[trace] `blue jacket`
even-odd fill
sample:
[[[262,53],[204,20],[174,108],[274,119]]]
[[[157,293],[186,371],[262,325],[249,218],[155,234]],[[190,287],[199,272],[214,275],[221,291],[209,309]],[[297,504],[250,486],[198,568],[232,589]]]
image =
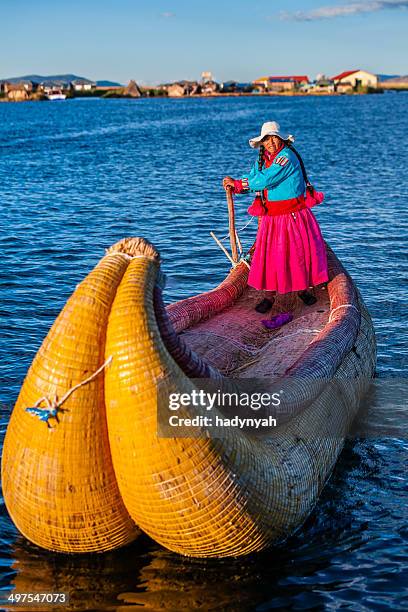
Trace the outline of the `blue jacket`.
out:
[[[286,145],[277,155],[269,168],[263,168],[260,172],[258,169],[258,161],[256,161],[250,173],[240,177],[245,191],[260,191],[267,189],[266,199],[270,201],[288,200],[299,196],[305,193],[306,187],[299,161],[294,152],[289,148]]]

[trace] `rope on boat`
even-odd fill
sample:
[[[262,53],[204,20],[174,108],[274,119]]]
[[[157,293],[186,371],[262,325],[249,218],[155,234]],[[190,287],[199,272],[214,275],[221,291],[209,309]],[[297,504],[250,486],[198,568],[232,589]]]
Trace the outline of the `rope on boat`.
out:
[[[228,208],[229,230],[227,235],[220,239],[212,232],[209,233],[224,253],[234,268],[243,262],[250,270],[250,263],[249,265],[250,257],[249,252],[244,253],[244,251],[239,234],[245,230],[253,221],[255,217],[251,217],[249,221],[242,227],[238,231],[235,227],[235,219],[233,195],[231,189],[227,188],[226,193]],[[222,243],[227,239],[229,237],[231,248],[231,256]]]
[[[285,334],[284,337],[286,339],[291,337],[296,336],[303,333],[318,333],[322,330],[320,329],[315,329],[303,328],[301,329],[296,331],[289,334]]]
[[[244,351],[252,355],[255,355],[265,350],[268,346],[269,342],[265,343],[264,345],[258,346],[247,344],[243,344],[234,339],[230,338],[209,330],[204,331],[197,331],[199,332],[190,331],[186,332],[187,337],[195,336],[200,337],[203,335],[213,336],[231,344],[240,350]],[[318,329],[303,328],[289,334],[285,334],[284,337],[285,339],[305,333],[312,333],[317,334],[322,330]],[[275,335],[271,341],[275,342],[276,337]]]
[[[236,230],[236,234],[240,234],[242,232],[254,221],[255,217],[251,217],[251,219],[242,227],[238,230]],[[229,239],[229,234],[228,234],[222,238],[219,239],[221,243],[222,242],[225,241],[228,237]]]
[[[246,255],[241,257],[237,262],[234,262],[233,266],[234,268],[240,264],[240,263],[244,263],[250,270],[250,265],[248,261],[249,256],[248,252]]]
[[[57,394],[52,401],[46,396],[42,397],[35,403],[33,407],[28,407],[24,410],[33,416],[37,416],[42,421],[46,422],[48,427],[51,428],[49,421],[50,418],[54,418],[59,424],[58,413],[66,411],[61,407],[76,390],[93,381],[112,361],[112,356],[110,356],[93,374],[67,391],[63,397],[59,400]],[[44,401],[46,405],[46,408],[41,408],[40,406]]]
[[[243,253],[243,249],[241,241],[239,235],[237,231],[235,231],[235,236],[238,247],[240,257]]]
[[[209,330],[199,331],[198,332],[190,331],[187,332],[187,337],[195,336],[200,337],[204,334],[204,335],[211,336],[218,338],[231,344],[240,350],[247,352],[251,354],[255,354],[263,347],[257,347],[253,345],[246,345],[241,343],[234,339],[230,338]]]
[[[145,254],[133,255],[131,255],[122,251],[109,251],[109,249],[105,249],[105,256],[110,256],[119,254],[125,257],[126,259],[131,260],[141,258],[147,259],[151,259],[152,258]]]
[[[234,269],[236,267],[241,263],[244,263],[249,269],[250,267],[248,260],[249,257],[248,253],[244,256],[241,249],[241,256],[239,260],[235,262],[228,252],[227,250],[221,242],[213,232],[211,230],[210,234],[211,236],[224,253]],[[241,248],[242,250],[242,245]]]
[[[343,304],[333,309],[330,314],[328,323],[332,322],[332,317],[334,313],[338,310],[342,308],[346,308],[347,307],[352,308],[358,312],[359,313],[360,313],[359,309],[353,304],[348,303],[344,304]]]

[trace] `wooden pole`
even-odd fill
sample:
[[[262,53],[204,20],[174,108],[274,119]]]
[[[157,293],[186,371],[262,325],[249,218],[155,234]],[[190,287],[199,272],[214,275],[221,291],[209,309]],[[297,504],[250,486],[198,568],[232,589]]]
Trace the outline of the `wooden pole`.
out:
[[[234,266],[236,262],[234,262],[227,250],[225,248],[220,241],[212,231],[210,231],[210,234],[215,241],[224,253],[230,262],[231,262]]]
[[[229,221],[229,230],[231,250],[232,258],[235,264],[239,259],[236,239],[235,222],[235,218],[233,197],[231,188],[226,188],[226,195],[228,207]]]

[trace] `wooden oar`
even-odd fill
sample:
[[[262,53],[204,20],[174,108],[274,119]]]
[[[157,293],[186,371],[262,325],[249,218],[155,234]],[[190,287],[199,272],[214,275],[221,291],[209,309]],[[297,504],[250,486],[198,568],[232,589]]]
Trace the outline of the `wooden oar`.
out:
[[[226,190],[226,195],[228,207],[229,221],[229,230],[230,240],[232,259],[234,263],[237,263],[239,259],[237,246],[235,224],[235,218],[233,197],[232,192],[232,188],[228,187]]]

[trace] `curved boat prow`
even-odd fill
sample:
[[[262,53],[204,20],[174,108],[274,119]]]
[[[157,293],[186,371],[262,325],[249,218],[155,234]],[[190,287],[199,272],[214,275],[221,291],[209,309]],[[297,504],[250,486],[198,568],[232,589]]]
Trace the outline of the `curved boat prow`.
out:
[[[128,256],[117,253],[105,257],[77,288],[56,320],[41,346],[27,374],[9,422],[2,454],[2,485],[5,502],[12,519],[22,534],[36,544],[50,550],[62,552],[100,552],[121,546],[133,540],[139,532],[124,506],[118,489],[110,454],[104,402],[104,380],[103,371],[92,377],[103,366],[106,327],[113,298],[128,264]],[[62,403],[64,396],[71,391],[75,391]],[[83,384],[91,376],[89,383]]]
[[[154,297],[159,298],[160,287],[156,284],[160,269],[156,259],[141,256],[131,261],[116,294],[110,313],[106,343],[106,354],[113,357],[112,365],[105,375],[106,408],[112,457],[122,497],[130,514],[144,531],[166,547],[181,553],[199,556],[237,554],[242,547],[242,539],[250,533],[251,542],[262,540],[264,536],[249,512],[245,510],[246,491],[240,492],[234,481],[234,472],[240,472],[242,478],[250,478],[251,471],[250,465],[246,475],[242,474],[242,461],[247,462],[247,451],[240,452],[240,438],[233,432],[222,442],[207,437],[166,439],[157,437],[157,393],[159,385],[166,385],[168,393],[192,393],[194,385],[169,352],[160,333],[155,310]],[[181,343],[174,350],[174,355],[189,359],[192,355],[179,350]],[[161,304],[156,304],[159,320],[166,319]],[[194,375],[205,365],[194,355],[197,366]],[[184,416],[192,415],[190,410],[183,410]],[[231,452],[236,445],[236,452]]]

